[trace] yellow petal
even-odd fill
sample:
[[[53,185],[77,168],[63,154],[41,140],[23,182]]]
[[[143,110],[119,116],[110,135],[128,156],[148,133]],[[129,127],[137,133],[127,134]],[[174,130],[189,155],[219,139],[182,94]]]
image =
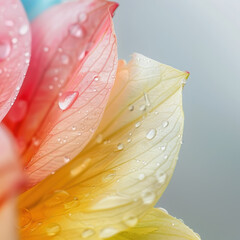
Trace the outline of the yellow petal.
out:
[[[22,231],[23,238],[40,239],[50,235],[65,237],[69,239],[79,239],[82,235],[88,239],[102,239],[110,237],[136,224],[138,219],[142,217],[157,201],[165,189],[172,175],[180,148],[183,129],[182,94],[183,81],[188,77],[188,73],[180,71],[147,58],[136,54],[128,64],[120,61],[115,85],[98,131],[92,140],[81,154],[63,168],[34,188],[23,195],[20,202],[21,207],[29,209],[31,213],[33,226],[42,223],[32,231],[32,224],[27,230]],[[128,221],[133,218],[137,221]]]
[[[109,239],[110,240],[200,240],[199,235],[195,233],[181,221],[169,215],[163,211],[159,209],[152,209],[144,216],[134,228],[131,228],[125,232],[123,232]]]

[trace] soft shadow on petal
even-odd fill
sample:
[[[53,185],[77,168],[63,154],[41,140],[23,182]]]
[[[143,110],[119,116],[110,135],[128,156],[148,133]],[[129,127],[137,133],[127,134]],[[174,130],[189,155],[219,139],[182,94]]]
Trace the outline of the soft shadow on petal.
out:
[[[134,227],[125,232],[123,232],[109,239],[110,240],[200,240],[199,235],[195,233],[181,221],[169,215],[163,211],[159,209],[151,209],[144,217],[140,219],[138,224]],[[135,219],[131,219],[132,222]]]
[[[2,120],[9,110],[13,104],[17,96],[21,86],[27,70],[29,64],[31,44],[31,37],[29,28],[29,24],[25,13],[20,1],[16,0],[10,1],[0,0],[0,67],[0,122]]]
[[[29,187],[37,183],[76,156],[86,145],[91,138],[99,124],[115,79],[117,67],[117,58],[116,39],[112,22],[112,15],[118,4],[105,1],[90,1],[86,0],[71,2],[56,6],[45,13],[33,22],[32,28],[33,36],[33,53],[29,70],[19,96],[9,115],[14,114],[17,109],[17,104],[23,101],[27,103],[26,113],[22,121],[7,118],[7,123],[15,134],[22,148],[26,171],[29,176]]]
[[[133,59],[127,64],[120,62],[116,81],[101,123],[94,138],[79,156],[57,172],[34,188],[21,196],[20,205],[30,209],[35,222],[45,222],[33,232],[25,231],[21,235],[33,239],[46,236],[48,227],[55,223],[62,230],[55,234],[70,239],[78,239],[82,235],[92,239],[108,238],[135,225],[138,221],[129,221],[129,219],[139,219],[157,202],[170,180],[177,160],[182,138],[183,126],[182,97],[182,86],[188,74],[152,60],[140,55],[134,55]]]
[[[13,139],[3,126],[0,126],[0,186],[0,239],[12,240],[17,239],[16,234],[16,219],[17,221],[15,207],[16,205],[15,196],[18,190],[19,184],[21,181],[21,171],[18,160],[16,147]]]
[[[28,0],[22,0],[22,2],[25,8],[29,18],[31,20],[38,16],[41,13],[48,8],[56,4],[63,2],[62,0]]]

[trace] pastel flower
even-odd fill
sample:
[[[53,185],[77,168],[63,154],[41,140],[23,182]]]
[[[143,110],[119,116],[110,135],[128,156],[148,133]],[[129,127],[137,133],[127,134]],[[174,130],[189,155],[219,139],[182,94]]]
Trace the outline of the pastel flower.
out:
[[[92,240],[103,239],[120,240],[175,239],[190,240],[201,239],[181,221],[170,216],[165,210],[153,208],[168,185],[174,170],[181,144],[183,131],[182,90],[189,73],[180,71],[135,53],[129,63],[117,59],[117,45],[112,20],[112,16],[118,4],[104,0],[80,0],[57,4],[37,17],[30,26],[21,4],[18,0],[0,0],[0,87],[0,117],[11,132],[13,138],[4,127],[0,127],[0,188],[0,225],[5,227],[0,229],[0,239],[17,239],[17,234],[22,239],[87,239]],[[19,224],[18,233],[14,229],[16,218],[15,210],[16,202],[15,197],[20,188],[22,192],[18,202]],[[15,137],[19,150],[19,156],[14,141]],[[24,167],[22,174],[20,166],[20,159]]]

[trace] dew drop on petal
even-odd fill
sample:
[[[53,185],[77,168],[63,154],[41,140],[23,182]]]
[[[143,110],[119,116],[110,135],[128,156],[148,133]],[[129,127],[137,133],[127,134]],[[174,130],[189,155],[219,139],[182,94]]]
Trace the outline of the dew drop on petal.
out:
[[[109,227],[102,229],[99,234],[100,238],[108,238],[114,235],[118,232],[117,229],[116,229],[112,227]]]
[[[149,205],[147,204],[152,204],[154,202],[155,198],[155,193],[153,191],[149,190],[144,190],[146,191],[143,191],[141,195],[143,202],[143,203]]]
[[[64,156],[64,162],[67,163],[71,160],[70,159],[68,156]]]
[[[89,228],[89,229],[82,230],[84,231],[81,233],[82,238],[88,238],[94,235],[95,234],[94,230]]]
[[[132,105],[130,105],[128,109],[130,110],[128,111],[133,111],[134,110],[134,106]]]
[[[162,123],[162,127],[165,128],[169,125],[169,122],[167,121],[163,121]]]
[[[141,122],[137,122],[135,125],[136,129],[137,128],[141,126]]]
[[[124,149],[124,145],[121,143],[120,142],[117,146],[117,150],[121,151],[122,150]]]
[[[6,41],[1,41],[0,39],[0,61],[3,61],[4,60],[10,55],[11,51],[11,47],[10,43]]]
[[[60,96],[58,104],[60,109],[64,111],[65,110],[69,109],[74,103],[76,101],[79,94],[78,92],[74,91],[69,91],[64,93]]]
[[[46,227],[46,232],[48,236],[56,236],[61,230],[61,228],[59,224],[53,223],[49,225]]]
[[[145,174],[141,173],[142,174],[139,174],[138,178],[139,180],[143,180],[145,178]]]
[[[156,130],[155,129],[151,129],[147,132],[146,137],[146,138],[150,140],[153,139],[156,135]]]
[[[156,173],[156,177],[159,183],[162,184],[166,181],[166,176],[167,178],[166,174],[167,173],[165,173],[160,170],[159,169]]]
[[[84,36],[84,31],[81,26],[77,23],[73,24],[69,27],[69,32],[71,36],[78,38],[80,38]]]
[[[61,56],[61,63],[65,65],[69,64],[69,62],[70,60],[68,55],[64,54]]]
[[[130,227],[134,227],[137,223],[138,222],[138,218],[134,216],[130,215],[126,215],[125,217],[124,215],[123,221],[126,225]]]
[[[19,34],[22,35],[24,35],[28,32],[29,28],[27,24],[23,25],[22,25],[19,30]]]

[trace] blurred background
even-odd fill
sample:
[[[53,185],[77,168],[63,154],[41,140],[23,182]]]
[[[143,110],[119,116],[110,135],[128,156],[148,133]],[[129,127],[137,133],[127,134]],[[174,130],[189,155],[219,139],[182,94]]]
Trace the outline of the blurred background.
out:
[[[181,70],[188,70],[191,74],[187,84],[184,89],[184,98],[185,124],[184,141],[175,173],[167,189],[158,205],[167,209],[171,215],[181,218],[188,225],[201,235],[202,239],[224,240],[239,239],[240,208],[239,204],[240,194],[240,180],[239,176],[240,166],[240,66],[240,0],[203,0],[199,1],[187,0],[118,0],[120,6],[114,18],[119,48],[119,57],[129,60],[130,56],[133,52],[138,52],[163,63],[173,66]]]

